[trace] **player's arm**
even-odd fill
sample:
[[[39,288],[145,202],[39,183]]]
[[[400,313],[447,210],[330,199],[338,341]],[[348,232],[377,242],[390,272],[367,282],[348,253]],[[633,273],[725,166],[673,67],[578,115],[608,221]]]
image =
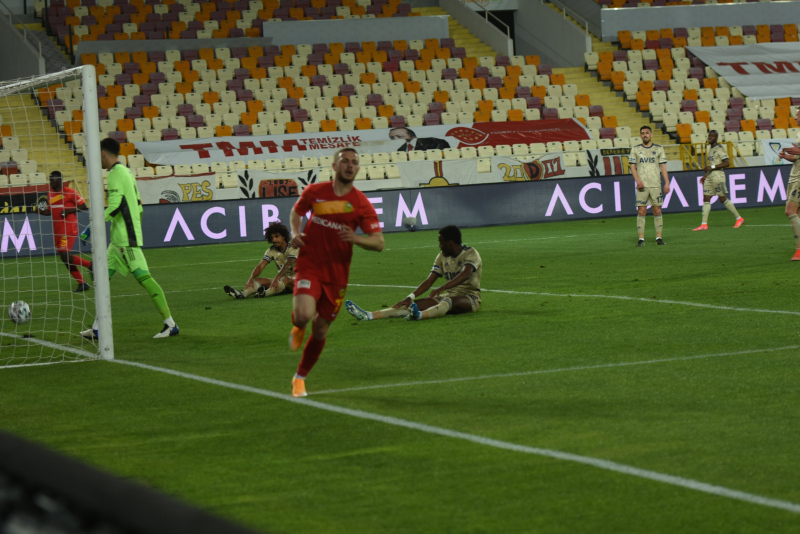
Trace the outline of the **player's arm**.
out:
[[[457,276],[431,292],[430,297],[437,297],[442,293],[465,282],[475,270],[474,265],[467,264]]]
[[[114,172],[108,174],[108,203],[105,212],[105,221],[110,221],[115,216],[124,200],[124,194],[119,183],[120,179],[115,176]]]
[[[670,190],[669,181],[666,163],[661,163],[660,166],[661,174],[664,181],[664,194],[668,194]]]
[[[36,205],[33,206],[33,211],[38,214],[46,216],[50,216],[52,213],[49,207],[49,204],[47,208],[40,208]]]
[[[254,279],[260,275],[263,270],[269,262],[266,260],[262,259],[257,265],[254,269],[250,277],[244,287],[253,287]]]
[[[356,235],[353,229],[346,225],[338,234],[341,240],[347,242],[352,243],[366,250],[381,252],[385,247],[385,240],[382,232],[376,232],[364,235]]]
[[[784,152],[787,154],[795,156],[800,156],[800,147],[795,143],[792,144],[792,145],[783,149],[782,152]],[[793,161],[798,158],[795,158],[788,161]]]
[[[296,211],[297,203],[291,211],[290,216],[290,224],[292,236],[290,244],[293,248],[298,248],[305,245],[303,238],[306,236],[302,231],[302,215]]]
[[[629,160],[629,165],[631,172],[636,184],[637,189],[644,190],[644,184],[640,178],[638,174],[636,162],[636,158],[632,156]]]
[[[439,276],[436,272],[431,272],[427,278],[408,296],[404,299],[393,306],[394,308],[407,307],[413,302],[413,300],[426,293],[434,283]]]

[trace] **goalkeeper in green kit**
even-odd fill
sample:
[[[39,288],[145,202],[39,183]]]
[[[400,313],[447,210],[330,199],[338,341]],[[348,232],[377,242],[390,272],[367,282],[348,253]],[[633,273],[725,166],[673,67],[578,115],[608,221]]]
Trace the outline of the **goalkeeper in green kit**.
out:
[[[147,292],[164,320],[163,329],[153,338],[163,338],[179,335],[179,329],[172,317],[162,289],[149,273],[149,269],[141,247],[142,243],[141,219],[143,208],[134,175],[128,168],[118,162],[120,145],[115,139],[107,138],[100,141],[102,168],[108,170],[108,206],[105,211],[105,221],[111,221],[110,242],[108,249],[108,257],[109,279],[118,271],[124,275],[132,273],[138,282]],[[81,332],[82,337],[97,339],[97,320],[89,330]]]

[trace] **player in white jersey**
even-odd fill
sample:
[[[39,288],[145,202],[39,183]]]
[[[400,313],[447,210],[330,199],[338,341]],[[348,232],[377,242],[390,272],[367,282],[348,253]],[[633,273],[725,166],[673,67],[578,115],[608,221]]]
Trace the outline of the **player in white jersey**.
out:
[[[370,320],[394,317],[404,317],[408,320],[420,320],[436,318],[444,315],[474,312],[480,310],[481,302],[480,282],[482,270],[482,262],[479,254],[474,248],[463,245],[460,229],[452,224],[440,229],[438,238],[441,252],[436,258],[430,275],[407,297],[390,308],[369,313],[348,300],[345,304],[347,311],[360,320]],[[432,291],[427,298],[418,298],[430,289],[438,278],[445,278],[446,282]]]
[[[790,223],[794,234],[796,245],[796,251],[790,261],[800,261],[800,218],[798,218],[798,208],[800,208],[800,135],[798,135],[792,146],[781,150],[779,157],[793,163],[788,182],[787,195],[787,201],[785,207],[785,213]],[[795,119],[800,121],[800,109],[798,109]]]
[[[262,259],[254,269],[242,291],[238,290],[228,285],[224,286],[224,290],[229,296],[239,299],[243,299],[252,295],[256,298],[266,297],[285,292],[289,292],[293,289],[295,276],[294,267],[298,252],[296,248],[290,247],[289,242],[291,238],[289,230],[285,225],[278,223],[272,223],[265,231],[265,239],[269,240],[272,245],[265,253]],[[258,277],[269,263],[275,263],[279,273],[273,278]]]
[[[664,197],[670,190],[666,166],[667,159],[663,147],[652,143],[652,129],[648,126],[641,126],[640,131],[640,136],[642,143],[632,148],[629,157],[631,172],[635,181],[637,190],[636,196],[638,241],[637,246],[644,246],[645,220],[648,204],[651,205],[655,223],[657,245],[665,245],[662,236],[663,224],[661,208]],[[661,181],[663,177],[664,184],[662,195]]]
[[[711,130],[708,135],[708,142],[710,146],[707,156],[707,165],[704,169],[706,174],[699,181],[704,186],[703,193],[702,224],[692,231],[699,231],[708,230],[707,222],[711,207],[710,201],[713,196],[718,196],[719,202],[735,216],[734,228],[740,228],[745,221],[739,214],[734,205],[727,197],[728,193],[725,180],[725,174],[722,169],[729,167],[729,159],[726,148],[718,143],[718,134],[717,130]]]

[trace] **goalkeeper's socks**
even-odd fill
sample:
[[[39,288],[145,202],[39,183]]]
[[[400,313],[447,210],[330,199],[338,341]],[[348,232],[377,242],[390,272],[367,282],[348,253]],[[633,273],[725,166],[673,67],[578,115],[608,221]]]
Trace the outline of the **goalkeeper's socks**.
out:
[[[72,277],[74,278],[81,284],[85,283],[85,282],[80,272],[76,266],[71,266],[70,270],[69,271]]]
[[[159,312],[165,320],[171,317],[171,313],[162,289],[149,273],[137,278],[137,280],[148,293]]]
[[[298,367],[297,374],[304,377],[307,376],[313,367],[317,362],[326,343],[326,339],[318,340],[312,335],[311,335],[303,351],[303,355],[300,363]]]
[[[164,322],[168,327],[172,328],[176,326],[176,324],[172,317],[172,315],[164,320]]]

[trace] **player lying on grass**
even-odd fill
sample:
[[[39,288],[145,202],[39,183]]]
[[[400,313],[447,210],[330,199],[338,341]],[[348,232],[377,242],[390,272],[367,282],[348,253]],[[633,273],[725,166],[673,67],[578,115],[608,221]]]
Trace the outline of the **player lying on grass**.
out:
[[[394,317],[404,317],[408,320],[419,320],[436,318],[448,314],[457,314],[479,311],[481,304],[480,282],[482,270],[482,263],[479,253],[474,248],[463,245],[460,229],[452,224],[441,229],[438,236],[440,253],[436,258],[430,275],[407,297],[390,308],[372,312],[365,311],[349,300],[345,303],[347,311],[359,320],[370,320]],[[425,298],[417,298],[431,288],[439,277],[444,277],[446,282],[434,290]]]
[[[295,277],[294,267],[297,256],[298,250],[288,245],[291,239],[289,230],[285,225],[278,223],[272,223],[265,231],[265,237],[272,245],[265,253],[262,259],[255,268],[241,291],[227,285],[223,287],[224,291],[233,298],[243,299],[253,295],[255,299],[292,291]],[[259,276],[267,265],[274,261],[279,273],[272,279]]]

